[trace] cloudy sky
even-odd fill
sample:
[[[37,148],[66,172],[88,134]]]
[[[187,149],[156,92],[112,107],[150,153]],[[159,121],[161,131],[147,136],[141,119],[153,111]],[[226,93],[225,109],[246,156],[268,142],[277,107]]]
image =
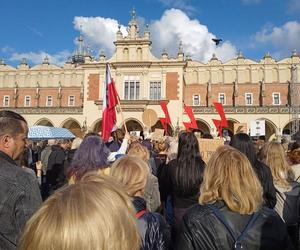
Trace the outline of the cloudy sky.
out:
[[[152,41],[152,53],[159,58],[164,49],[172,56],[177,54],[179,42],[182,41],[184,52],[194,59],[206,63],[214,53],[224,62],[235,57],[238,51],[242,51],[245,57],[258,61],[268,52],[277,60],[290,56],[295,48],[300,54],[300,0],[216,0],[212,1],[202,0],[134,0],[130,1],[118,0],[103,1],[95,0],[29,0],[25,1],[11,0],[1,0],[0,7],[1,11],[0,20],[0,58],[4,59],[6,63],[14,66],[18,65],[21,59],[25,57],[32,66],[41,62],[47,54],[51,63],[62,65],[74,51],[77,36],[82,33],[94,56],[98,56],[100,51],[104,51],[108,58],[113,55],[115,35],[119,23],[125,36],[132,8],[136,10],[141,33],[148,23]],[[216,37],[224,39],[220,46],[215,46],[211,39]]]

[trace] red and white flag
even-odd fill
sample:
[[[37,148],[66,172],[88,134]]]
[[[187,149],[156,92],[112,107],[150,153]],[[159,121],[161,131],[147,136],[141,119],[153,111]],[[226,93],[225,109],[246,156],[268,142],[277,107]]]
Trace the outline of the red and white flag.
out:
[[[109,64],[107,62],[106,67],[106,78],[103,90],[103,98],[102,119],[102,137],[104,141],[108,140],[112,131],[116,124],[116,112],[115,108],[118,103],[118,99],[119,97],[115,88],[115,83],[112,77],[111,76]]]

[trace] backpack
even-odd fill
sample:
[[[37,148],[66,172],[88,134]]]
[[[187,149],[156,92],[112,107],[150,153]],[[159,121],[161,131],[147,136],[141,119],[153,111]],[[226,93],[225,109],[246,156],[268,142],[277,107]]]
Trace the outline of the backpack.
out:
[[[247,235],[247,233],[252,227],[259,216],[259,213],[253,213],[250,218],[245,227],[242,231],[240,235],[237,235],[230,226],[225,217],[217,207],[211,204],[208,205],[208,206],[213,212],[216,217],[225,227],[228,231],[234,241],[233,249],[238,250],[244,249],[243,248],[242,241]]]

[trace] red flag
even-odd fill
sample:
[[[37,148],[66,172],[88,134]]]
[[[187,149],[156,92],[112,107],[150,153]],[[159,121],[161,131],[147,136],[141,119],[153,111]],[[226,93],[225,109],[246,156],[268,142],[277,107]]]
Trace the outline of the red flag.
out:
[[[220,120],[212,119],[212,120],[218,131],[220,136],[222,136],[222,122]]]
[[[165,115],[164,119],[163,117],[159,118],[160,121],[166,133],[167,133],[167,124],[171,124],[171,121],[168,110],[167,105],[164,101],[160,101],[160,105]]]
[[[113,79],[111,77],[109,64],[106,64],[106,78],[103,90],[103,98],[102,119],[102,137],[105,142],[109,139],[111,132],[114,127],[116,123],[116,115],[115,106],[117,105],[119,97],[115,88],[115,84]]]
[[[224,109],[222,104],[218,102],[215,102],[213,103],[216,109],[220,116],[221,120],[221,124],[223,128],[227,128],[228,126],[227,120],[225,114]]]
[[[191,122],[183,122],[184,125],[187,131],[189,131],[190,128],[197,129],[198,129],[198,126],[196,121],[194,115],[192,108],[189,106],[184,105],[184,109],[188,116]]]

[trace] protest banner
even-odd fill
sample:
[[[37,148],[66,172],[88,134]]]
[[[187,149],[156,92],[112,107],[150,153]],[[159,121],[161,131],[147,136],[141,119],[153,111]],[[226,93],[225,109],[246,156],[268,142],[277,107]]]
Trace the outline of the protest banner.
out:
[[[247,123],[234,123],[234,134],[240,133],[244,133],[248,134],[247,125]]]
[[[157,127],[151,137],[151,140],[158,141],[163,140],[164,134],[164,129],[157,129]]]
[[[250,124],[250,136],[264,136],[265,134],[265,120],[254,120],[256,121],[251,121]]]
[[[217,149],[219,147],[224,145],[224,143],[223,139],[207,139],[199,138],[198,140],[199,144],[200,152],[202,158],[207,164],[211,156]]]

